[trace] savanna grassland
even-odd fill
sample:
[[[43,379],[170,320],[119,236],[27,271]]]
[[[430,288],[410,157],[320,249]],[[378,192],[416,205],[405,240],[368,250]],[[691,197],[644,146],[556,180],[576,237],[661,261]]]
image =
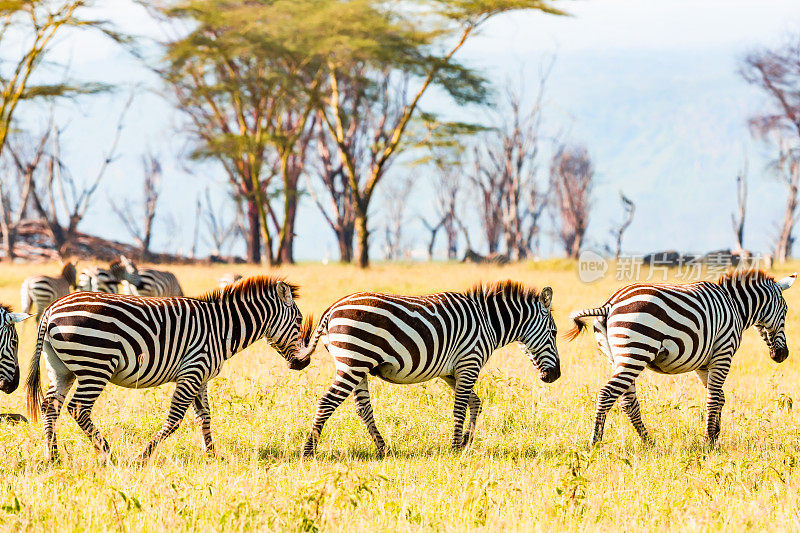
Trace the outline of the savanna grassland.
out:
[[[571,344],[559,341],[563,377],[552,385],[541,383],[530,363],[514,345],[498,351],[480,377],[476,390],[484,403],[474,444],[461,454],[450,451],[452,391],[439,380],[416,386],[398,386],[372,379],[371,390],[378,424],[394,453],[380,461],[349,399],[326,424],[316,460],[301,460],[299,453],[318,399],[333,378],[333,364],[321,344],[306,372],[291,372],[282,358],[262,341],[232,359],[209,388],[218,457],[207,460],[192,412],[143,470],[130,466],[133,458],[159,428],[165,415],[172,386],[135,391],[109,386],[95,406],[94,419],[111,443],[120,464],[106,466],[65,411],[57,424],[63,462],[47,464],[41,424],[0,427],[0,525],[3,529],[242,530],[442,530],[689,529],[800,529],[800,286],[787,291],[789,360],[778,366],[754,331],[747,332],[727,382],[722,434],[717,449],[709,450],[703,442],[704,392],[694,374],[667,377],[645,372],[637,384],[645,421],[656,444],[643,446],[618,406],[610,412],[603,445],[592,451],[587,447],[597,391],[610,373],[607,361],[596,352],[590,334]],[[279,270],[302,288],[301,311],[319,313],[341,295],[363,289],[411,293],[465,289],[480,280],[517,279],[536,286],[552,285],[558,328],[566,330],[569,310],[600,304],[620,283],[609,278],[591,285],[579,283],[572,263],[548,262],[497,267],[440,264],[376,266],[366,272],[347,266],[300,265]],[[17,305],[20,281],[33,272],[56,272],[57,265],[5,266],[0,266],[0,301]],[[173,267],[189,295],[211,288],[228,267]],[[35,325],[29,321],[21,329],[21,365],[24,376],[35,338]],[[0,412],[24,412],[23,388],[0,399]]]

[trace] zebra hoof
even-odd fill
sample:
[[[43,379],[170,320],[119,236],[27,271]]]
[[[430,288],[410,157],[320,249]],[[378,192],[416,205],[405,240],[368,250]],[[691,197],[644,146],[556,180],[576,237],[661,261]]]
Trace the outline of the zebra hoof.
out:
[[[6,422],[10,424],[28,423],[28,419],[24,416],[20,414],[14,413],[0,413],[0,422]]]

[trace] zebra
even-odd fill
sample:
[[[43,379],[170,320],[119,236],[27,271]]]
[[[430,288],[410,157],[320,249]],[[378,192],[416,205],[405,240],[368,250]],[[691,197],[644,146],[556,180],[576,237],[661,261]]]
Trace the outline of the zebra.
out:
[[[64,263],[58,276],[54,277],[41,275],[28,277],[23,282],[20,290],[22,313],[29,314],[35,304],[36,310],[36,321],[38,322],[46,308],[57,299],[68,294],[77,285],[75,264],[69,261]]]
[[[313,455],[324,424],[334,411],[350,394],[354,393],[357,413],[367,428],[381,457],[389,450],[376,426],[369,395],[367,378],[370,374],[396,384],[420,383],[440,377],[455,391],[453,449],[461,449],[472,441],[477,417],[481,409],[481,403],[473,388],[481,369],[495,350],[516,340],[535,367],[544,382],[551,383],[560,377],[560,364],[556,344],[556,326],[551,314],[552,288],[546,287],[540,292],[512,281],[485,285],[478,285],[465,292],[447,292],[422,296],[403,296],[366,292],[355,293],[339,300],[325,311],[312,335],[313,320],[310,316],[304,323],[301,335],[304,346],[290,367],[296,370],[305,369],[321,336],[326,333],[324,344],[335,360],[336,372],[334,382],[319,401],[311,430],[303,449],[304,456]],[[467,433],[462,433],[467,407],[471,410]]]
[[[118,289],[119,277],[110,269],[106,269],[99,267],[88,267],[81,270],[77,277],[76,288],[79,291],[97,292],[106,293],[118,293]]]
[[[582,318],[596,317],[594,328],[596,341],[613,366],[613,375],[599,393],[590,445],[602,440],[606,414],[621,395],[621,405],[641,439],[648,443],[651,439],[641,419],[640,407],[636,392],[635,379],[647,367],[662,374],[676,374],[695,371],[707,392],[706,440],[713,446],[719,437],[721,412],[725,400],[722,388],[745,329],[754,325],[769,348],[771,358],[779,364],[789,356],[784,329],[787,306],[781,292],[792,286],[796,273],[778,281],[761,270],[734,270],[722,275],[714,282],[707,281],[687,284],[635,284],[624,287],[613,294],[602,307],[573,312],[570,316],[575,325],[565,336],[571,340],[577,337],[586,326]]]
[[[222,287],[234,283],[243,278],[239,273],[229,272],[220,277],[219,282],[219,286]]]
[[[33,315],[26,313],[14,313],[9,306],[0,304],[0,391],[9,394],[13,393],[17,388],[19,384],[20,374],[17,354],[19,342],[15,324],[25,320]]]
[[[158,296],[162,297],[173,296],[183,296],[183,291],[175,275],[170,272],[151,269],[138,269],[134,263],[124,256],[120,256],[119,261],[112,263],[111,268],[112,272],[119,272],[120,292],[124,294],[143,296]]]
[[[74,293],[59,300],[47,309],[39,326],[37,342],[27,381],[27,401],[29,414],[34,420],[41,409],[49,458],[56,461],[58,452],[54,427],[67,394],[75,381],[77,387],[66,408],[99,452],[113,461],[109,445],[92,422],[91,411],[96,400],[109,382],[128,388],[154,387],[169,382],[176,382],[167,418],[160,430],[136,459],[137,464],[143,465],[159,443],[176,430],[191,403],[200,423],[207,453],[212,456],[214,451],[210,428],[211,420],[207,392],[207,382],[219,374],[224,362],[263,336],[289,362],[295,357],[302,317],[296,303],[298,288],[280,279],[256,275],[221,289],[217,288],[197,298],[163,298],[83,292]],[[40,360],[43,352],[50,382],[43,399],[40,386]]]

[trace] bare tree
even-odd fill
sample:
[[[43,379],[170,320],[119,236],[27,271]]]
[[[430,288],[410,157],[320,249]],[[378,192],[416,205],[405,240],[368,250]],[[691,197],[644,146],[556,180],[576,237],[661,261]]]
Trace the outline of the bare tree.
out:
[[[615,239],[615,259],[618,260],[621,254],[622,244],[624,234],[632,222],[635,210],[635,205],[633,201],[620,192],[620,198],[624,213],[624,219],[611,231]]]
[[[786,185],[787,191],[786,205],[775,248],[775,259],[781,263],[791,255],[794,238],[792,234],[796,220],[798,181],[800,177],[800,172],[798,168],[800,152],[800,36],[795,36],[782,46],[774,49],[763,49],[753,51],[746,56],[741,66],[740,73],[746,81],[760,89],[766,97],[768,108],[761,114],[751,117],[750,124],[754,134],[764,139],[777,139],[778,150],[779,154],[774,165],[780,180]]]
[[[386,185],[384,191],[384,210],[386,217],[384,225],[385,233],[384,254],[385,260],[394,260],[401,259],[408,249],[404,240],[404,230],[407,223],[406,214],[408,200],[413,186],[413,178],[409,177],[402,180],[397,180]]]
[[[17,238],[17,228],[24,218],[27,211],[31,192],[34,185],[34,174],[42,159],[52,126],[50,125],[37,143],[33,153],[30,157],[21,156],[24,150],[22,146],[10,149],[14,162],[10,164],[16,169],[16,184],[9,180],[0,179],[0,232],[3,241],[4,257],[12,262],[16,256],[15,249]]]
[[[418,217],[430,234],[428,246],[428,259],[432,259],[437,236],[440,230],[444,231],[446,242],[446,253],[449,260],[457,259],[458,234],[461,227],[458,213],[461,197],[461,187],[460,166],[452,166],[441,168],[437,166],[437,172],[434,184],[436,192],[435,217],[432,222],[423,216]]]
[[[350,191],[350,184],[344,169],[340,154],[333,139],[325,128],[318,128],[317,134],[317,169],[316,173],[319,177],[326,192],[328,208],[322,201],[309,176],[309,191],[312,198],[335,235],[339,250],[339,258],[342,263],[352,262],[354,242],[356,214],[353,203],[353,197]],[[346,135],[347,141],[352,142],[353,138],[361,133],[356,127],[364,124],[355,121],[350,124],[350,128]]]
[[[779,179],[786,187],[787,195],[783,219],[779,227],[779,232],[775,244],[774,259],[781,264],[791,257],[794,240],[793,231],[797,219],[798,197],[798,189],[800,185],[800,158],[795,150],[791,149],[786,141],[779,140],[779,158],[772,164]]]
[[[741,254],[745,250],[743,244],[746,211],[747,191],[747,161],[745,158],[744,166],[736,176],[737,192],[737,212],[731,214],[732,224],[736,240],[736,247],[735,251]]]
[[[498,253],[502,242],[507,257],[512,260],[520,260],[530,256],[538,245],[539,220],[547,204],[548,193],[542,190],[537,181],[544,94],[554,60],[541,66],[537,91],[532,104],[526,107],[523,97],[526,91],[523,85],[518,90],[507,89],[503,104],[492,117],[490,129],[478,136],[473,156],[475,165],[471,180],[477,191],[480,218],[490,254]]]
[[[557,227],[558,236],[569,258],[577,258],[579,254],[585,233],[589,222],[590,200],[594,175],[594,168],[587,149],[580,145],[562,145],[556,151],[553,157],[550,170],[551,188],[553,196],[554,221]]]
[[[42,136],[45,140],[39,142],[51,142],[52,152],[25,160],[23,154],[13,149],[8,150],[20,174],[30,173],[33,181],[30,187],[30,197],[34,208],[43,219],[55,248],[60,257],[66,258],[72,254],[70,248],[79,226],[91,204],[94,196],[110,164],[114,161],[124,123],[124,119],[133,101],[133,93],[125,103],[121,113],[108,151],[105,155],[95,176],[87,181],[77,182],[67,169],[61,157],[60,148],[60,139],[63,132],[55,126],[52,117],[50,121],[51,127]],[[41,163],[45,163],[44,172],[40,167]]]
[[[153,226],[156,215],[156,210],[159,196],[161,191],[159,187],[161,182],[162,170],[159,160],[151,154],[142,157],[143,173],[143,190],[141,218],[127,197],[119,204],[110,199],[111,209],[120,220],[127,231],[134,240],[140,251],[140,260],[145,261],[151,261],[151,255],[150,250]]]
[[[202,217],[205,223],[206,230],[212,246],[212,254],[219,256],[223,254],[222,250],[224,249],[242,229],[240,225],[241,221],[236,219],[226,221],[226,214],[223,207],[215,207],[212,201],[210,190],[206,187],[205,194],[205,208]]]

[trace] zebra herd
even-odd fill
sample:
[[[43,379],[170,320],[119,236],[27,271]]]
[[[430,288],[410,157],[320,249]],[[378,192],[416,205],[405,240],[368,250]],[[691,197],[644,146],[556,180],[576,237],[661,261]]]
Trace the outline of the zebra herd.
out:
[[[402,385],[442,378],[454,391],[452,447],[459,450],[471,442],[482,403],[473,389],[480,371],[496,349],[516,342],[546,384],[556,381],[561,373],[552,308],[553,292],[549,286],[540,291],[513,281],[478,285],[468,291],[412,296],[362,292],[343,297],[326,309],[315,326],[311,316],[304,320],[297,305],[298,287],[275,277],[257,276],[240,279],[227,274],[218,287],[196,298],[185,297],[172,273],[138,268],[124,256],[105,269],[88,267],[76,275],[74,265],[66,264],[59,277],[34,277],[23,282],[23,314],[0,306],[0,390],[11,394],[20,383],[15,324],[25,319],[35,302],[39,322],[37,341],[26,384],[29,413],[35,418],[41,413],[50,459],[58,458],[55,425],[63,404],[100,453],[112,458],[110,446],[91,420],[92,407],[108,383],[130,388],[146,388],[176,382],[165,423],[136,459],[143,465],[160,443],[177,429],[191,404],[201,426],[207,453],[214,454],[207,386],[230,357],[263,337],[297,371],[307,367],[320,340],[333,357],[336,371],[333,383],[319,401],[302,455],[313,456],[324,424],[339,405],[352,393],[358,414],[368,430],[381,457],[389,450],[375,422],[368,386],[368,375]],[[778,280],[760,270],[733,270],[713,282],[682,284],[633,284],[616,291],[602,306],[572,313],[568,339],[574,339],[587,327],[582,319],[595,318],[594,331],[598,346],[611,362],[614,374],[599,391],[591,444],[601,441],[607,413],[617,399],[643,441],[651,439],[642,421],[635,380],[645,367],[667,375],[695,371],[707,391],[707,438],[712,445],[718,439],[724,395],[721,390],[744,330],[754,325],[768,347],[772,359],[780,364],[788,355],[785,328],[787,306],[782,293],[792,285],[797,274]],[[41,356],[50,381],[45,394],[41,392]],[[68,403],[65,399],[74,384],[75,390]],[[69,295],[70,286],[80,290]]]

